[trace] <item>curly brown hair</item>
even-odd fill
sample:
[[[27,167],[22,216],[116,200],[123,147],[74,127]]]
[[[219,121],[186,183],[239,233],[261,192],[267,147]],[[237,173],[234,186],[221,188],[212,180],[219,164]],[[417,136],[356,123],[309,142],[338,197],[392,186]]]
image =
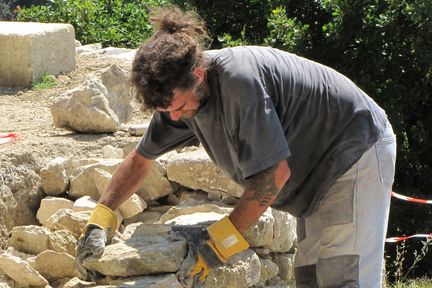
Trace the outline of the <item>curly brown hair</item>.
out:
[[[170,7],[157,10],[153,12],[150,18],[151,22],[155,29],[155,33],[145,42],[141,46],[138,50],[134,59],[132,68],[131,83],[136,89],[136,97],[143,105],[142,109],[167,108],[171,103],[173,96],[173,89],[177,88],[184,89],[191,88],[196,83],[196,79],[193,73],[195,67],[206,67],[207,65],[203,55],[203,42],[208,38],[204,23],[199,19],[197,15],[191,12],[184,12],[176,7]]]

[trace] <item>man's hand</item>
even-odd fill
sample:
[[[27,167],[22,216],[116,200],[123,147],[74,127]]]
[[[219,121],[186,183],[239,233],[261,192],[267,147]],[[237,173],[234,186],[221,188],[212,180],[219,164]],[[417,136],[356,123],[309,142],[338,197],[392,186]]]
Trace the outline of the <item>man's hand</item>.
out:
[[[90,256],[98,256],[102,254],[105,248],[107,241],[111,238],[117,227],[117,220],[115,215],[111,209],[99,203],[92,212],[92,213],[86,226],[85,226],[77,244],[75,263],[78,270],[85,280],[96,280],[97,276],[97,272],[95,271],[88,270],[82,265],[85,259]]]
[[[211,269],[224,265],[230,257],[238,253],[247,249],[249,245],[227,216],[221,220],[211,225],[206,229],[199,226],[174,226],[173,230],[188,241],[189,247],[189,253],[182,266],[177,274],[180,281],[185,287],[200,287],[205,280]]]

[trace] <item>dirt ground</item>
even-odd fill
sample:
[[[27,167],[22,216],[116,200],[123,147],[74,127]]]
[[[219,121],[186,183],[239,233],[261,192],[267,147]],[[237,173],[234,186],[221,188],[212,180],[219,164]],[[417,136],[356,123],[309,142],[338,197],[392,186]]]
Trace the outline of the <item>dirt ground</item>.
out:
[[[19,133],[18,141],[0,145],[0,249],[5,248],[8,233],[13,226],[36,224],[35,214],[38,208],[40,200],[45,196],[40,187],[39,170],[45,166],[49,161],[57,157],[75,157],[79,159],[90,157],[102,157],[102,147],[109,144],[115,147],[121,147],[130,142],[137,142],[139,138],[133,137],[124,132],[117,132],[113,134],[82,134],[64,129],[54,127],[50,109],[54,100],[65,91],[81,85],[87,75],[116,63],[128,68],[131,65],[112,58],[102,58],[94,56],[77,56],[77,64],[75,71],[55,76],[59,83],[57,87],[40,91],[34,91],[30,89],[8,88],[0,88],[0,133]],[[149,121],[151,114],[140,112],[138,103],[133,101],[134,111],[131,119],[124,127],[136,124],[141,124]]]

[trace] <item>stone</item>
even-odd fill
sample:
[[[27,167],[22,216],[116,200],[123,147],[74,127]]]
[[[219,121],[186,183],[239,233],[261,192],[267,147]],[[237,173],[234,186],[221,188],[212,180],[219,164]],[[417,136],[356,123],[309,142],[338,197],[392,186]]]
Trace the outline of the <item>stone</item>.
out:
[[[173,273],[178,270],[186,254],[187,244],[183,239],[169,235],[166,230],[160,231],[153,229],[135,229],[131,237],[123,242],[118,243],[106,246],[105,250],[99,258],[95,257],[87,258],[83,264],[87,269],[95,270],[107,276],[121,276],[125,277],[132,276],[165,273]]]
[[[260,264],[261,268],[260,273],[260,284],[264,286],[267,281],[278,275],[279,269],[278,265],[271,260],[270,259],[260,258]]]
[[[16,282],[25,287],[32,286],[44,286],[50,284],[47,280],[34,269],[32,268],[28,262],[16,256],[11,255],[4,253],[0,255],[0,268],[5,274]]]
[[[272,252],[277,252],[282,253],[290,251],[293,247],[295,243],[297,238],[296,229],[296,221],[295,217],[286,212],[270,209],[274,219],[273,234],[273,240],[265,246]]]
[[[0,288],[14,288],[15,286],[15,284],[13,280],[8,277],[4,277],[0,276]]]
[[[183,287],[180,283],[174,273],[170,273],[168,274],[164,274],[151,276],[137,277],[133,277],[115,280],[109,282],[110,285],[114,285],[118,287],[135,287],[158,288],[164,288],[168,287],[173,288],[181,288]]]
[[[177,184],[170,182],[166,176],[167,171],[161,160],[157,159],[154,163],[151,168],[148,172],[140,189],[135,193],[139,196],[146,201],[151,200],[155,200],[173,193],[178,188]]]
[[[69,254],[70,255],[75,256],[76,239],[74,236],[70,231],[66,230],[57,230],[52,232],[49,236],[49,243],[50,249],[59,252],[65,252]]]
[[[34,225],[28,225],[26,226],[17,226],[13,228],[11,232],[11,236],[8,241],[8,246],[12,247],[22,252],[31,254],[36,255],[50,248],[49,243],[49,238],[51,233],[48,228]]]
[[[65,278],[57,280],[52,283],[52,286],[58,288],[78,288],[93,287],[97,286],[95,282],[89,282],[82,280],[77,277],[73,277],[75,278]]]
[[[278,253],[271,256],[274,263],[276,263],[279,268],[279,272],[278,275],[283,281],[288,282],[293,282],[295,281],[294,274],[294,254],[280,254]]]
[[[112,158],[117,159],[123,159],[124,155],[123,149],[118,148],[114,147],[111,145],[106,145],[102,147],[102,150],[103,158],[108,158],[108,159]]]
[[[74,261],[74,257],[64,252],[59,252],[51,250],[47,250],[37,255],[34,266],[37,271],[50,282],[56,280],[68,277],[78,277],[79,273],[75,267]]]
[[[75,238],[78,239],[83,229],[87,222],[91,212],[74,212],[70,209],[61,209],[53,214],[48,220],[46,226],[47,227],[54,230],[66,230],[72,233]]]
[[[67,24],[54,24],[23,22],[17,22],[0,22],[0,58],[0,87],[30,87],[32,83],[38,82],[45,73],[54,75],[74,70],[76,65],[75,52],[75,38],[73,25]]]
[[[65,166],[67,161],[65,158],[58,157],[60,158],[56,158],[49,162],[47,166],[40,170],[41,181],[41,185],[44,192],[49,196],[57,196],[65,192],[67,187],[69,183],[69,179],[66,170]]]
[[[204,283],[203,288],[210,288],[231,287],[242,288],[251,287],[259,283],[260,277],[260,261],[257,255],[250,249],[232,256],[227,265],[210,271],[209,275]]]
[[[115,132],[120,129],[121,123],[127,122],[131,116],[132,108],[130,102],[133,96],[128,84],[128,72],[116,64],[115,64],[102,71],[98,72],[91,76],[80,86],[72,89],[65,92],[56,99],[51,107],[51,112],[55,127],[72,129],[84,133],[106,133]]]
[[[48,196],[41,200],[40,208],[38,209],[36,217],[42,225],[44,225],[48,223],[48,219],[56,212],[61,209],[65,208],[70,209],[73,207],[74,202],[70,200],[64,198]]]
[[[89,196],[84,196],[82,197],[77,199],[74,203],[72,207],[73,212],[83,212],[87,211],[90,212],[96,207],[97,203],[97,201],[96,201]]]
[[[76,53],[79,55],[87,55],[92,54],[96,52],[96,53],[103,48],[101,43],[94,43],[92,44],[82,45],[78,47],[76,47]]]
[[[233,208],[223,207],[213,204],[204,204],[200,205],[187,207],[173,207],[160,217],[159,222],[164,224],[179,225],[192,225],[199,224],[208,225],[223,218],[224,217],[230,214]],[[269,245],[273,239],[273,231],[274,219],[271,213],[271,208],[269,208],[258,220],[255,224],[245,231],[244,236],[251,247],[259,247]]]
[[[240,197],[244,191],[243,187],[231,179],[217,167],[203,150],[194,151],[185,153],[173,154],[167,162],[167,175],[169,180],[177,182],[186,187],[197,190],[202,190],[208,192],[223,192],[229,195]]]

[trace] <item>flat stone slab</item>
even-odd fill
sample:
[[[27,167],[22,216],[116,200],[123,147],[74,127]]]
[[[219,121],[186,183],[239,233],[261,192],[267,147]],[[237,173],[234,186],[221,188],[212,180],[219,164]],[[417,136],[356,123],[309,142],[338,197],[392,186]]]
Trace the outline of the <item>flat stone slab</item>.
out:
[[[54,75],[75,69],[76,62],[75,55],[75,37],[73,25],[67,24],[52,24],[29,22],[14,22],[0,21],[0,57],[0,87],[29,87],[31,84],[40,80],[44,73]]]

